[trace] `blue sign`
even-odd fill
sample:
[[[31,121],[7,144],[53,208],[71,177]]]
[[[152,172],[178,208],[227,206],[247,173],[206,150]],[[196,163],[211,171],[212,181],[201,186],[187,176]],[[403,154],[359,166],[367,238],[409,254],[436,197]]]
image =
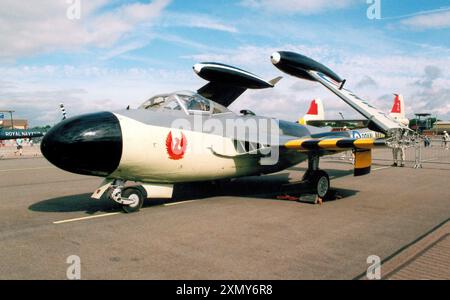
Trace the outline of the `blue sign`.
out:
[[[0,114],[0,119],[4,119],[4,114]]]

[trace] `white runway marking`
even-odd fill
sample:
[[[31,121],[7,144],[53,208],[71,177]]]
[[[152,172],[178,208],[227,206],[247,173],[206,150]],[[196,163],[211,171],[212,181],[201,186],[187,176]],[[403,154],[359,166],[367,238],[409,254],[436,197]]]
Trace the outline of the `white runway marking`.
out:
[[[84,220],[97,218],[111,216],[119,214],[121,214],[121,212],[116,212],[114,213],[108,213],[96,215],[84,217],[70,219],[58,221],[53,222],[53,224],[59,224],[71,222],[80,221]]]
[[[51,169],[55,167],[36,167],[34,168],[24,168],[8,169],[0,170],[0,172],[6,172],[19,171],[34,170]]]
[[[389,166],[384,166],[386,167],[381,167],[372,169],[372,171],[382,170],[383,169],[392,168]]]
[[[162,204],[165,206],[171,206],[185,203],[194,202],[199,200],[186,200],[188,201],[183,201],[170,203]]]
[[[56,221],[53,222],[53,224],[60,224],[72,222],[80,221],[98,218],[122,214],[122,212],[115,212],[113,213],[108,213],[96,215],[89,216],[76,218],[64,220]],[[171,206],[186,203],[197,201],[199,200],[186,200],[188,201],[184,201],[169,203],[163,204],[163,206]]]

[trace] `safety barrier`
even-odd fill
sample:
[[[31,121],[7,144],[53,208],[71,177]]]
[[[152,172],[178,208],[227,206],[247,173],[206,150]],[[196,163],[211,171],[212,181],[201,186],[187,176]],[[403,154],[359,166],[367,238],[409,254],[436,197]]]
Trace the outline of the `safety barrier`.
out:
[[[35,144],[33,145],[28,143],[24,143],[22,146],[22,151],[19,151],[15,145],[11,143],[3,143],[0,147],[0,159],[5,159],[25,157],[41,157],[42,155],[40,151],[40,146],[39,144]]]
[[[450,141],[446,142],[441,138],[433,138],[429,139],[429,142],[422,138],[416,144],[413,148],[414,156],[415,168],[422,168],[424,164],[431,163],[446,164],[450,164]]]

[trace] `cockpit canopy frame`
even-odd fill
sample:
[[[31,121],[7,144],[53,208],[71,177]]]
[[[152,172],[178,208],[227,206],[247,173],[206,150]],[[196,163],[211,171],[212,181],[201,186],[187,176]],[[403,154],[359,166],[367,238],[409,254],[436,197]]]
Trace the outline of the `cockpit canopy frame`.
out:
[[[197,93],[189,91],[180,91],[172,93],[156,95],[152,97],[139,106],[139,109],[145,109],[163,112],[168,110],[175,111],[182,111],[188,115],[195,114],[216,115],[214,114],[233,113],[228,108],[202,96]]]

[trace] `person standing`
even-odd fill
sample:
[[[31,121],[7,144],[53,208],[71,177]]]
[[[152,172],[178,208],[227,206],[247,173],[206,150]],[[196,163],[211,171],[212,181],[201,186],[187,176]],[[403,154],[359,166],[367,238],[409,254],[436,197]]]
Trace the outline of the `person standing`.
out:
[[[393,158],[394,164],[393,162],[392,166],[397,167],[397,166],[402,167],[404,167],[405,153],[405,149],[403,145],[398,145],[392,148],[393,154]]]
[[[446,132],[448,131],[443,131],[443,141],[444,147],[447,151],[449,149],[450,137],[448,133]]]
[[[397,167],[397,166],[402,167],[404,167],[405,153],[405,146],[402,141],[405,136],[408,135],[406,131],[402,132],[397,132],[396,135],[398,143],[397,143],[392,146],[393,158],[393,162],[392,166]]]
[[[21,156],[23,155],[23,151],[22,140],[20,139],[16,139],[16,151],[14,153],[16,156],[18,152],[20,157]]]
[[[426,146],[426,147],[430,147],[431,145],[431,140],[429,136],[425,136]]]

